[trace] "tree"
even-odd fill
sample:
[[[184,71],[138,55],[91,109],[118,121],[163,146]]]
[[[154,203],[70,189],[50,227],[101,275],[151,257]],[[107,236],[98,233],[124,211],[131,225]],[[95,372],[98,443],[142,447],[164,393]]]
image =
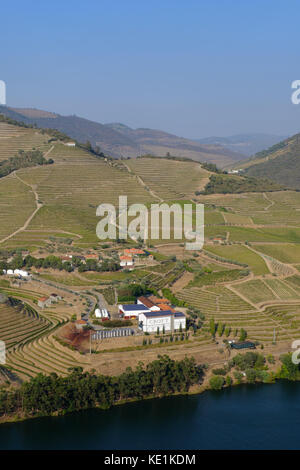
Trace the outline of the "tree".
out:
[[[245,330],[242,328],[241,327],[239,341],[245,341],[247,337],[247,333],[246,330]]]
[[[229,337],[231,330],[231,329],[228,325],[225,329],[225,336],[228,337]]]
[[[232,378],[228,375],[225,380],[226,380],[226,384],[227,386],[231,386],[232,384]]]
[[[224,383],[224,379],[223,377],[219,375],[214,375],[216,376],[212,376],[209,381],[211,389],[216,390],[221,390],[223,387]]]
[[[243,378],[243,374],[240,372],[236,371],[235,370],[233,374],[237,382],[237,384],[240,384],[241,383]]]
[[[219,321],[217,331],[219,336],[221,337],[222,336],[224,331],[225,325],[220,322]]]
[[[247,381],[250,383],[254,383],[256,379],[257,375],[257,374],[255,370],[250,368],[251,369],[246,369],[246,372],[245,370]]]
[[[209,325],[211,335],[213,336],[211,337],[215,337],[216,327],[215,322],[213,318],[210,319],[210,325],[209,323],[210,327]]]

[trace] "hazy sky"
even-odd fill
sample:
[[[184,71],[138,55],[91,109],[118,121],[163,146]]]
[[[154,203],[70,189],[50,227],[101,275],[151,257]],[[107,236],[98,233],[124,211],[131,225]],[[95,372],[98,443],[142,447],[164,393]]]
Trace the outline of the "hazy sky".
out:
[[[133,127],[151,127],[194,138],[215,135],[225,136],[238,133],[263,132],[278,134],[291,134],[300,131],[300,106],[291,104],[291,82],[300,78],[299,43],[300,32],[298,0],[50,0],[16,0],[9,2],[1,2],[0,21],[0,78],[7,83],[7,104],[11,106],[41,108],[64,114],[75,114],[101,122],[122,122]]]

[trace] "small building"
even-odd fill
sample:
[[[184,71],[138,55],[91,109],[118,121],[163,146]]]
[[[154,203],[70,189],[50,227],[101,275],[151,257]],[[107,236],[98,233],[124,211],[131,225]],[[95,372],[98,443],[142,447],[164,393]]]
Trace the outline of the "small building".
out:
[[[129,256],[127,255],[134,256],[141,256],[145,255],[145,251],[141,249],[134,248],[124,249],[124,255]]]
[[[79,320],[75,321],[75,326],[78,331],[82,331],[83,329],[87,324],[87,322],[81,319],[82,320]]]
[[[150,311],[147,307],[142,304],[127,304],[125,305],[119,305],[119,312],[121,316],[125,319],[134,319],[138,318],[139,314],[147,312],[151,312]]]
[[[96,318],[101,318],[102,317],[102,313],[100,309],[98,308],[95,309],[95,314]]]
[[[47,296],[43,297],[42,297],[38,299],[38,306],[41,308],[49,307],[51,305],[51,301],[50,297],[45,297]]]
[[[60,258],[62,262],[63,263],[67,262],[71,262],[73,257],[73,255],[64,255],[66,256],[61,256]]]
[[[97,260],[98,262],[99,258],[99,255],[97,254],[88,254],[84,256],[85,260]]]
[[[75,147],[76,145],[76,143],[74,142],[67,142],[63,145],[70,147]]]
[[[51,294],[50,295],[50,300],[53,302],[57,302],[63,299],[62,298],[62,297],[57,294],[53,293]]]
[[[129,266],[133,266],[134,262],[133,258],[130,256],[120,256],[120,266],[123,267]]]
[[[243,342],[231,342],[230,344],[231,348],[236,349],[256,349],[256,347],[255,343],[249,341],[245,341]]]
[[[29,273],[26,271],[19,269],[15,269],[13,274],[15,274],[13,275],[19,278],[28,279],[29,277]]]

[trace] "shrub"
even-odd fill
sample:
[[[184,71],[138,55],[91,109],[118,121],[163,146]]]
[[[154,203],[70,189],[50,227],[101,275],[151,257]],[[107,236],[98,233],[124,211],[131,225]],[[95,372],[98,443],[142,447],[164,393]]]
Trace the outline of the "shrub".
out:
[[[223,387],[224,383],[224,379],[223,377],[219,375],[214,375],[216,376],[211,377],[209,381],[209,382],[211,389],[216,390],[221,390]]]

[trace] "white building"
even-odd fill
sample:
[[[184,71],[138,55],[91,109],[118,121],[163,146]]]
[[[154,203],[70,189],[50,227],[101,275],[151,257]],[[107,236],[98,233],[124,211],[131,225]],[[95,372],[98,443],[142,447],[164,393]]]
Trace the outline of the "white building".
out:
[[[65,143],[66,146],[71,147],[75,147],[76,145],[76,143],[74,142],[69,142]]]
[[[119,305],[119,311],[120,315],[124,317],[124,319],[134,319],[138,317],[140,313],[150,312],[150,311],[147,307],[142,304],[128,304],[126,305]]]
[[[109,311],[108,313],[107,309],[100,309],[98,308],[95,310],[95,314],[96,318],[108,319],[109,317]]]
[[[102,317],[102,313],[100,309],[98,308],[96,309],[95,310],[95,314],[96,318],[101,318]]]
[[[62,297],[55,293],[51,293],[53,294],[50,294],[50,300],[54,302],[58,302],[58,301],[62,300]]]
[[[159,329],[159,332],[163,332],[176,331],[182,329],[182,332],[186,327],[186,318],[184,314],[180,312],[165,311],[155,312],[149,311],[151,312],[145,312],[138,315],[139,321],[139,326],[144,332],[151,333],[156,333]]]
[[[133,258],[130,256],[120,256],[120,266],[122,267],[129,266],[133,266],[134,262]]]
[[[27,278],[27,280],[30,276],[28,272],[20,269],[14,269],[16,270],[8,269],[7,272],[4,268],[3,273],[8,275],[10,276],[14,276],[20,278]]]

